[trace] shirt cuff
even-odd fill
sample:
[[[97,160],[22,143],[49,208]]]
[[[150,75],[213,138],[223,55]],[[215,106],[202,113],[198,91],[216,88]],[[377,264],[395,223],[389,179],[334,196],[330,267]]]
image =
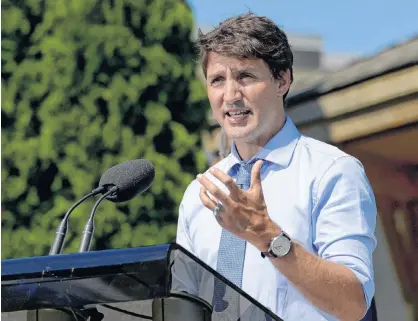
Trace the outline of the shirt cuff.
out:
[[[343,265],[350,269],[358,279],[362,286],[367,307],[366,311],[370,308],[372,299],[375,291],[375,286],[373,278],[373,274],[372,258],[368,249],[375,245],[373,239],[368,239],[367,241],[361,242],[355,239],[347,240],[331,244],[326,250],[325,253],[322,253],[321,257],[332,262]],[[365,245],[369,243],[369,247]]]
[[[357,278],[360,282],[363,288],[363,290],[366,302],[367,307],[366,308],[366,312],[370,307],[374,292],[374,282],[368,277],[357,271],[353,269],[350,270],[355,274]]]

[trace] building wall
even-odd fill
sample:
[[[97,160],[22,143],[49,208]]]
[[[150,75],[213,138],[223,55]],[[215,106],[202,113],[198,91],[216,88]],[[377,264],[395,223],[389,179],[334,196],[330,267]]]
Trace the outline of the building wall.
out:
[[[377,246],[373,256],[375,275],[375,298],[378,317],[378,321],[414,321],[413,318],[411,308],[405,303],[399,281],[396,272],[394,268],[394,264],[390,255],[390,250],[382,226],[382,222],[378,218],[376,232]]]

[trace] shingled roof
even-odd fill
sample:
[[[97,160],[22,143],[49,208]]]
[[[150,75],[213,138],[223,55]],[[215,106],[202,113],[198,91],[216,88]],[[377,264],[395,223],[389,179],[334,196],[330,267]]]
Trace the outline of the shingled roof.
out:
[[[288,107],[313,98],[327,93],[333,91],[341,89],[384,74],[418,64],[418,34],[404,42],[390,47],[375,55],[360,59],[337,71],[328,73],[319,73],[310,77],[312,79],[304,80],[303,84],[299,84],[294,90],[290,92],[287,101]]]

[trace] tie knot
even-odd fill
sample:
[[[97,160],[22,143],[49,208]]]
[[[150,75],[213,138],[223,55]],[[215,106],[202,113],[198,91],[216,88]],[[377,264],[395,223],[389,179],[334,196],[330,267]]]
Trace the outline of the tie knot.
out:
[[[254,162],[249,163],[245,162],[240,162],[239,164],[237,176],[237,185],[242,189],[247,189],[250,187],[251,183],[251,171],[254,164]]]

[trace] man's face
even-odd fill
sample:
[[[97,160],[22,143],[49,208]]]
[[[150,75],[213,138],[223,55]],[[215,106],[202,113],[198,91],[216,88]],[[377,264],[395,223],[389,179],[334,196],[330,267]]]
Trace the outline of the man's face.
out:
[[[208,96],[214,116],[230,138],[237,140],[242,140],[249,143],[260,143],[264,144],[279,130],[284,118],[282,96],[287,90],[282,89],[279,81],[274,79],[267,65],[260,59],[240,59],[224,56],[211,52],[208,57],[207,72],[207,82]]]

